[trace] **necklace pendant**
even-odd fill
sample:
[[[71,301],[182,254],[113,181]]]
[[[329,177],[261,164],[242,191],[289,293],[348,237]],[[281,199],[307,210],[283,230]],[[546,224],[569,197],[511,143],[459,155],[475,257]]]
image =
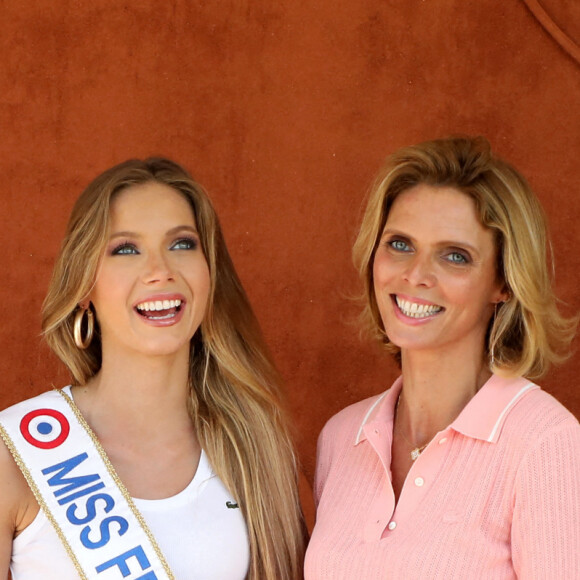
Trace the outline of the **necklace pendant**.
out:
[[[416,448],[412,450],[410,454],[411,456],[412,461],[414,461],[420,456],[421,452],[420,448]]]

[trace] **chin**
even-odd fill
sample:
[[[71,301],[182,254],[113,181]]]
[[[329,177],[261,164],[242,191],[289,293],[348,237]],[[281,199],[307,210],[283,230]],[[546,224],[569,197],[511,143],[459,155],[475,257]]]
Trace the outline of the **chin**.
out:
[[[407,350],[409,351],[431,349],[441,344],[441,341],[428,339],[427,341],[425,336],[420,337],[414,336],[406,336],[401,333],[395,332],[387,332],[387,335],[391,343],[402,350]]]
[[[163,341],[163,343],[156,343],[144,345],[140,348],[136,348],[144,355],[153,357],[166,356],[174,356],[184,352],[186,350],[189,355],[190,341]]]

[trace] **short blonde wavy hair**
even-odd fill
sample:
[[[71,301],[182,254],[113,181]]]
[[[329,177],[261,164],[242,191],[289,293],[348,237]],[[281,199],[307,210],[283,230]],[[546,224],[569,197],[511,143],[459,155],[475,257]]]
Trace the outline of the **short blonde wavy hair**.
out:
[[[489,142],[483,137],[453,137],[426,142],[399,150],[388,157],[371,190],[359,233],[353,249],[353,259],[364,285],[363,325],[382,341],[396,358],[400,360],[400,349],[389,341],[380,316],[374,291],[373,276],[374,256],[392,204],[399,194],[419,184],[452,187],[473,199],[482,224],[494,232],[498,258],[497,271],[509,295],[490,322],[485,349],[494,353],[492,371],[511,376],[542,377],[552,364],[561,362],[569,356],[569,347],[575,333],[579,317],[565,318],[559,313],[552,287],[552,273],[548,265],[547,253],[549,245],[545,215],[537,198],[524,178],[516,169],[492,153]]]

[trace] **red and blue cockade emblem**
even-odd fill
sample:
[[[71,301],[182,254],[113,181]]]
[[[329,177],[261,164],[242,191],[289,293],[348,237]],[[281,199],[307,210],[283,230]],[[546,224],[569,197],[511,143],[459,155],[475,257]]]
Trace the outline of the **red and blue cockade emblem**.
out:
[[[42,449],[53,449],[61,445],[68,437],[70,430],[70,426],[68,421],[64,415],[58,411],[51,409],[37,409],[26,414],[21,421],[20,426],[20,430],[24,438],[27,442],[35,447]]]

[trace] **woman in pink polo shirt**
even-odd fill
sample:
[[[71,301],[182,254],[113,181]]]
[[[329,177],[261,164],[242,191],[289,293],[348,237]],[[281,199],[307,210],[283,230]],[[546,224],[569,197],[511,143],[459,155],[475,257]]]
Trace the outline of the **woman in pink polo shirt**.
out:
[[[578,320],[564,318],[557,310],[546,259],[547,236],[543,210],[523,177],[511,166],[494,156],[484,138],[454,138],[424,143],[398,151],[388,159],[372,190],[354,250],[354,258],[365,287],[364,321],[401,365],[402,374],[387,392],[348,407],[328,422],[319,439],[315,492],[317,518],[306,560],[306,580],[444,579],[580,578],[580,427],[572,414],[530,380],[544,376],[551,364],[564,360]]]

